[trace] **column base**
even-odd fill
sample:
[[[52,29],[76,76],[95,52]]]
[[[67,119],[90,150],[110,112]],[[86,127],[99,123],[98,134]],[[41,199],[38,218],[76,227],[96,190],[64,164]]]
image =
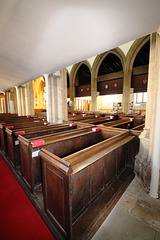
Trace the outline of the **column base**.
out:
[[[149,194],[152,198],[156,198],[157,199],[158,198],[158,194],[156,193],[149,192]]]
[[[141,158],[139,153],[136,157],[135,162],[135,166],[134,168],[135,174],[142,184],[145,189],[149,192],[150,188],[151,174],[151,165],[150,161],[147,160],[149,159],[142,157]]]

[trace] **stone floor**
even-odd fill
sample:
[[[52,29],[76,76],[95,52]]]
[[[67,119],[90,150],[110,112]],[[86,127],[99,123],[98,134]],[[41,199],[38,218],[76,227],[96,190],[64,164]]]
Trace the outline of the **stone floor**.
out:
[[[125,192],[119,201],[110,214],[93,237],[92,240],[133,240],[131,239],[138,240],[160,240],[160,199],[154,199],[149,196],[140,185],[137,179],[134,179]]]

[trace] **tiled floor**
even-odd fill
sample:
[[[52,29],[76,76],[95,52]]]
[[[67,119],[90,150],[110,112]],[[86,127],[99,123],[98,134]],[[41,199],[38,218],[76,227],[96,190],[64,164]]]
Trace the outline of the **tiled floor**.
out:
[[[151,240],[160,240],[160,199],[154,199],[149,196],[141,187],[137,179],[134,179],[121,198],[115,207],[94,236],[91,240]]]

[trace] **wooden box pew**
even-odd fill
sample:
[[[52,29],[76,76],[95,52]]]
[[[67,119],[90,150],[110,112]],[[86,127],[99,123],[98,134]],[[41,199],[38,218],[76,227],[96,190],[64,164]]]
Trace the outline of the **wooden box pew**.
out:
[[[115,117],[113,116],[108,116],[104,117],[92,119],[83,120],[83,123],[94,124],[94,125],[108,122],[116,120],[115,119]]]
[[[119,120],[118,120],[105,123],[101,124],[104,126],[109,127],[113,127],[126,129],[130,129],[134,127],[134,118],[124,118]],[[97,126],[99,126],[98,124]]]
[[[40,120],[43,118],[39,118],[35,116],[16,116],[12,115],[14,116],[0,116],[0,121],[3,121],[1,120],[5,121],[9,121],[9,122],[13,120],[13,121],[18,120],[22,120],[26,119],[26,121],[29,120],[33,120],[38,118]]]
[[[107,127],[100,127],[100,131],[90,133],[88,135],[76,138],[68,139],[62,142],[55,142],[45,145],[41,150],[39,155],[40,155],[42,162],[43,186],[45,211],[62,236],[66,239],[82,239],[85,229],[87,232],[95,220],[92,215],[90,218],[89,226],[82,227],[81,224],[85,218],[83,219],[84,214],[95,212],[90,210],[97,200],[101,198],[102,194],[127,167],[128,157],[128,153],[133,146],[132,142],[135,137],[130,135],[128,130],[105,128]],[[79,234],[79,229],[82,229],[78,238],[76,234]]]
[[[81,121],[89,119],[94,119],[100,116],[98,115],[88,115],[84,114],[81,116],[82,115],[73,116],[67,120],[73,122],[77,121]]]
[[[145,119],[144,115],[134,114],[129,114],[125,115],[125,117],[132,118],[134,118],[134,127],[135,127],[141,124],[145,123]]]
[[[14,129],[6,129],[7,139],[8,153],[8,157],[14,167],[17,168],[19,165],[20,167],[20,154],[18,137],[19,135],[23,135],[26,139],[34,138],[40,136],[49,135],[55,133],[72,130],[74,129],[78,129],[80,128],[89,126],[88,124],[76,123],[78,124],[72,123],[68,123],[64,124],[54,124],[46,126],[39,126],[27,128]]]
[[[35,138],[32,138],[28,139],[24,137],[27,135],[19,135],[18,137],[20,153],[21,170],[23,179],[31,191],[31,192],[35,192],[34,191],[38,185],[42,183],[41,168],[41,164],[39,156],[39,153],[42,146],[46,144],[50,144],[51,142],[62,141],[67,138],[69,139],[74,137],[76,136],[80,136],[89,132],[91,132],[91,130],[93,126],[89,125],[89,126],[67,131],[55,133],[53,134],[40,136]],[[62,143],[62,149],[66,148],[65,147]]]
[[[36,120],[32,121],[28,121],[30,122],[23,120],[25,121],[13,123],[9,124],[11,125],[5,124],[1,122],[0,127],[0,132],[1,144],[1,148],[4,153],[5,154],[7,155],[8,154],[7,141],[7,135],[5,130],[8,128],[9,129],[15,129],[26,128],[36,126],[40,126],[48,124],[47,122]]]
[[[135,127],[130,130],[131,131],[133,135],[138,136],[140,135],[143,130],[145,126],[145,124],[141,124],[141,125]]]

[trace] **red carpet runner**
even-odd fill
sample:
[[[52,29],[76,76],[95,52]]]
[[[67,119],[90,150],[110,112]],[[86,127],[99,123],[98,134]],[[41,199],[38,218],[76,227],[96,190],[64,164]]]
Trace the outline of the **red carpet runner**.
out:
[[[3,240],[54,240],[54,238],[37,212],[24,192],[14,176],[0,155],[0,239]]]

